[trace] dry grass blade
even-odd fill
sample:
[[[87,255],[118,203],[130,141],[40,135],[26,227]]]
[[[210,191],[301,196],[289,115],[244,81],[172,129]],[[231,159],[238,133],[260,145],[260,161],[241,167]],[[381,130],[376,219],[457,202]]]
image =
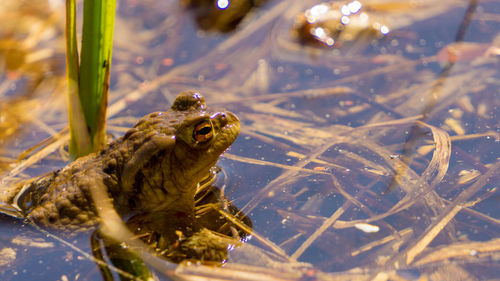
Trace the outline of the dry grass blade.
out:
[[[489,132],[474,134],[462,135],[452,136],[450,137],[452,142],[454,141],[471,140],[486,137],[492,137],[496,139],[496,140],[500,140],[500,133],[492,131],[489,131]]]
[[[407,185],[405,189],[407,193],[406,197],[384,214],[379,216],[373,214],[369,220],[365,222],[377,220],[390,214],[394,214],[410,206],[409,202],[416,202],[416,195],[423,195],[434,188],[442,179],[447,172],[451,150],[451,146],[449,137],[447,133],[435,127],[419,122],[419,125],[428,127],[432,130],[436,147],[434,151],[433,157],[426,169],[421,176],[413,175],[412,178],[420,178],[420,181],[425,182],[426,188],[422,189]],[[352,201],[356,206],[361,206],[370,211],[366,207],[344,191],[339,182],[332,176],[335,186],[349,201],[342,206],[313,233],[291,256],[294,260],[300,257],[311,244],[328,228],[333,225],[349,206]],[[408,125],[412,121],[411,118],[401,122],[390,122],[366,126],[362,129],[385,126],[400,125]],[[373,144],[371,148],[384,158],[388,158],[389,153],[380,147]],[[364,160],[353,156],[353,157],[366,164],[376,167],[377,165],[368,163]],[[365,140],[357,144],[368,147],[370,143]],[[360,138],[353,137],[350,141],[346,138],[346,142],[356,142],[355,140]],[[356,129],[350,134],[354,135],[358,132]],[[350,222],[353,226],[361,222]],[[427,184],[432,178],[432,183]],[[437,176],[433,177],[434,173]]]
[[[319,88],[293,91],[282,93],[278,92],[278,93],[265,94],[257,96],[248,97],[244,97],[232,96],[228,99],[220,102],[222,104],[236,103],[247,102],[256,102],[260,101],[262,102],[278,100],[286,99],[294,97],[307,98],[324,98],[356,93],[352,88],[343,86],[335,86],[337,87]]]
[[[487,241],[477,242],[461,242],[441,247],[428,253],[423,257],[417,260],[414,264],[416,266],[420,266],[437,262],[442,261],[446,261],[450,259],[474,259],[496,254],[500,253],[500,238]]]
[[[105,262],[101,260],[97,259],[92,256],[87,252],[79,248],[72,243],[69,242],[41,228],[35,224],[36,223],[31,222],[31,225],[35,227],[38,231],[42,233],[47,237],[49,237],[76,252],[85,258],[96,263],[97,264],[104,267],[107,267],[118,273],[124,277],[128,278],[131,280],[141,281],[128,273]]]
[[[419,176],[414,173],[409,177],[405,175],[404,178],[408,181],[403,186],[407,193],[406,197],[392,208],[392,209],[381,215],[375,215],[364,205],[344,191],[339,182],[332,176],[336,189],[342,193],[349,201],[337,210],[329,219],[325,220],[322,224],[291,256],[292,260],[298,258],[323,234],[326,229],[335,224],[339,217],[343,214],[345,209],[349,208],[351,202],[360,207],[367,210],[372,215],[370,219],[353,221],[348,222],[348,225],[355,226],[357,223],[374,221],[398,212],[410,206],[415,202],[417,198],[424,195],[439,183],[446,172],[448,167],[450,152],[450,142],[448,134],[437,128],[419,122],[418,125],[427,126],[432,130],[436,146],[433,157],[423,175]],[[368,129],[385,127],[409,125],[415,122],[415,118],[405,118],[407,119],[374,124],[354,129],[343,133],[346,137],[333,143],[329,143],[328,147],[332,146],[336,143],[354,143],[369,148],[388,161],[387,163],[393,166],[394,160],[389,158],[390,152],[377,145],[365,140],[361,142],[355,141],[362,138],[357,135]],[[292,175],[285,173],[274,180],[277,182],[271,182],[268,187],[273,183],[279,186],[285,182]],[[351,158],[378,169],[378,165],[353,154]],[[415,188],[415,180],[422,182],[426,189]],[[317,156],[308,158],[314,160]],[[432,184],[427,183],[432,179]],[[319,156],[323,152],[318,152]]]
[[[471,186],[459,194],[445,210],[443,214],[438,218],[434,224],[430,226],[426,232],[418,238],[416,242],[403,254],[406,255],[406,264],[412,263],[415,257],[421,253],[437,235],[450,220],[466,205],[466,201],[468,200],[491,180],[499,175],[500,171],[500,161],[492,166],[487,173],[483,175]]]
[[[311,170],[313,169],[302,168],[294,166],[285,165],[277,163],[261,160],[246,157],[234,155],[233,154],[225,153],[224,156],[225,158],[249,164],[260,165],[265,166],[276,167],[281,168],[285,170],[293,170],[299,172],[309,173],[312,174],[318,174],[329,175],[329,173],[321,171]]]
[[[432,241],[445,227],[455,216],[462,208],[462,206],[454,206],[451,210],[447,210],[446,214],[436,223],[429,229],[428,229],[423,237],[408,251],[406,261],[407,265],[413,262],[414,258],[422,252]]]
[[[295,262],[295,260],[291,258],[287,255],[285,251],[271,241],[260,234],[258,232],[254,231],[239,220],[230,214],[224,211],[220,210],[218,210],[219,213],[234,224],[246,232],[250,234],[254,237],[260,242],[271,249],[277,254],[281,257],[290,262]]]
[[[219,281],[228,280],[255,281],[266,280],[272,281],[303,280],[303,274],[297,270],[297,272],[270,270],[265,268],[234,264],[229,264],[223,268],[219,267],[209,267],[191,264],[187,266],[182,264],[175,271],[176,275],[183,280],[221,280]]]
[[[396,234],[385,237],[379,240],[374,241],[363,246],[356,250],[351,253],[352,256],[355,256],[372,249],[375,247],[385,244],[389,242],[393,241],[399,237],[396,236],[403,238],[409,235],[413,234],[413,230],[409,228],[400,231]]]
[[[418,120],[417,124],[424,126],[431,129],[434,140],[434,144],[435,148],[432,158],[426,169],[422,175],[426,181],[430,181],[432,179],[431,186],[436,186],[443,178],[448,170],[451,154],[451,140],[449,134],[443,130],[433,126],[424,123]],[[436,174],[433,179],[432,178],[435,173]]]
[[[335,223],[338,219],[351,204],[350,202],[346,202],[343,206],[337,209],[328,219],[324,221],[322,225],[303,243],[301,245],[291,256],[292,260],[297,260],[313,243],[315,241],[330,227]]]
[[[282,182],[287,180],[289,178],[294,176],[298,172],[295,170],[287,170],[278,177],[273,180],[258,192],[241,210],[244,213],[248,213],[252,211],[267,194],[276,188],[281,186]],[[327,150],[334,145],[343,141],[343,138],[337,137],[333,137],[330,142],[326,145],[322,146],[315,150],[304,159],[300,160],[296,163],[295,167],[299,168],[303,168],[326,151]]]
[[[10,182],[14,180],[20,173],[32,165],[36,163],[58,149],[69,141],[69,134],[65,133],[56,137],[56,138],[53,142],[46,146],[41,149],[22,162],[10,171],[9,174],[2,178],[2,182]]]
[[[408,207],[407,203],[411,201],[412,202],[434,189],[441,181],[448,170],[451,153],[451,142],[448,133],[443,130],[419,121],[418,120],[415,124],[419,126],[423,126],[431,129],[435,146],[432,158],[426,169],[421,176],[415,175],[411,168],[407,166],[404,161],[399,161],[396,169],[395,170],[400,172],[396,178],[398,182],[407,193],[407,195],[392,208],[391,211],[401,210]]]
[[[136,238],[134,234],[130,231],[116,211],[112,203],[112,200],[106,192],[107,188],[102,181],[97,181],[95,185],[91,185],[90,191],[95,205],[100,207],[96,208],[96,209],[100,218],[101,230],[102,232],[116,240],[127,244],[129,248],[135,252],[139,257],[149,265],[168,276],[172,274],[172,269],[173,265],[162,259],[155,257],[155,255],[146,244]],[[105,264],[104,266],[110,266]]]
[[[432,158],[426,169],[421,176],[417,175],[410,167],[405,168],[406,172],[399,177],[399,183],[407,195],[387,212],[387,214],[393,214],[405,208],[409,207],[408,202],[413,202],[437,186],[444,176],[448,168],[451,154],[451,143],[449,135],[445,131],[417,120],[417,124],[431,129],[433,136],[435,148]],[[385,160],[388,165],[392,166],[395,170],[399,167],[405,164],[397,159],[390,158],[391,152],[372,142],[364,140],[361,142],[355,140],[363,138],[354,137],[351,139],[359,145],[364,146],[375,152]],[[391,121],[368,125],[358,128],[361,129],[370,129],[394,126],[402,126],[411,124],[416,117],[412,117],[399,120]],[[434,179],[431,178],[435,174]]]

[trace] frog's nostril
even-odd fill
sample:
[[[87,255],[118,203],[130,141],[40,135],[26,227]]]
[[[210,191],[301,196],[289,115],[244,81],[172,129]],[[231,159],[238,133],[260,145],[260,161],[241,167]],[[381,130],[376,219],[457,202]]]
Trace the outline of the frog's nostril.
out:
[[[233,113],[229,112],[217,112],[211,116],[211,119],[214,120],[214,124],[217,128],[221,128],[226,126],[226,125],[234,123],[235,121],[238,122],[238,119]]]
[[[228,120],[227,120],[226,116],[221,116],[220,121],[221,127],[223,127],[227,125],[228,124]]]
[[[218,112],[214,114],[210,117],[213,120],[217,120],[221,122],[227,122],[227,115],[225,113],[221,112]]]

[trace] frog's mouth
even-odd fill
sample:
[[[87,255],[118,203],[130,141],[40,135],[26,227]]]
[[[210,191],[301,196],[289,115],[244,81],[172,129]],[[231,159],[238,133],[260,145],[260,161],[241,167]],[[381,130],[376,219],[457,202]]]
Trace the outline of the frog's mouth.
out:
[[[215,129],[216,135],[213,145],[217,153],[221,153],[225,151],[236,139],[239,134],[240,130],[240,124],[239,120],[236,115],[231,112],[227,111],[225,112],[218,112],[210,116],[212,122]]]

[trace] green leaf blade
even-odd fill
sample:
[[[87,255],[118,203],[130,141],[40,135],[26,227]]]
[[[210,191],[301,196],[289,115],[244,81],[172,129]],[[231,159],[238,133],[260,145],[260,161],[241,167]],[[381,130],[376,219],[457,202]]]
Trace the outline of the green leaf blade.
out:
[[[77,44],[76,19],[76,5],[75,0],[66,0],[66,66],[68,98],[68,109],[70,129],[70,154],[72,159],[91,152],[91,140],[88,132],[87,127],[79,97],[79,61]]]
[[[93,151],[99,150],[105,144],[105,116],[107,104],[107,97],[109,86],[109,73],[111,64],[112,44],[114,27],[116,0],[84,0],[84,13],[82,37],[82,48],[79,86],[80,84],[80,98],[92,141]]]

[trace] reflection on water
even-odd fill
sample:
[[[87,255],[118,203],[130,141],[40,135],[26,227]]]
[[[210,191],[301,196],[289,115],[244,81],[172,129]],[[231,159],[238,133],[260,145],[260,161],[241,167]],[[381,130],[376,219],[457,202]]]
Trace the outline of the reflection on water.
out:
[[[339,1],[320,3],[307,10],[301,15],[297,17],[294,29],[295,36],[303,43],[321,45],[328,47],[338,47],[353,48],[353,45],[368,44],[374,40],[380,40],[393,31],[407,27],[418,21],[423,21],[436,16],[455,5],[465,5],[465,2],[457,1],[443,1],[439,2],[431,1],[374,0],[376,1]]]
[[[299,44],[293,34],[296,19],[322,1],[272,1],[244,17],[231,34],[204,33],[193,25],[190,12],[163,1],[148,0],[143,2],[125,1],[118,14],[110,103],[110,132],[120,135],[139,115],[168,107],[176,93],[188,88],[199,88],[212,104],[229,109],[238,115],[242,124],[242,133],[223,158],[223,165],[230,168],[227,197],[252,220],[254,233],[244,253],[220,269],[232,276],[296,280],[341,277],[367,281],[377,276],[412,279],[444,280],[496,278],[498,271],[499,203],[498,183],[500,149],[498,88],[500,79],[498,69],[499,1],[440,1],[434,5],[408,8],[409,1],[359,1],[364,8],[373,5],[368,15],[391,14],[380,21],[391,30],[386,36],[365,37],[351,32],[352,45],[344,43],[340,48],[323,48]],[[19,132],[17,141],[5,141],[1,159],[14,159],[21,151],[64,127],[64,110],[39,106],[42,118],[24,120],[31,130]],[[35,257],[36,271],[26,269],[26,276],[52,280],[61,276],[99,276],[92,262],[52,241],[57,249],[54,260],[68,260],[65,274],[40,265]],[[8,176],[27,177],[62,166],[54,149],[39,153],[44,160]],[[214,268],[180,266],[176,272],[188,276],[221,277]],[[4,73],[2,77],[0,104],[18,94]],[[1,253],[11,253],[12,239],[5,229],[13,222],[2,223]],[[410,135],[418,135],[409,150],[404,147]],[[23,250],[17,252],[16,263],[26,261]],[[401,171],[391,192],[387,192],[397,171]],[[244,271],[238,264],[258,266]],[[26,228],[17,224],[17,233],[26,233]],[[441,76],[443,69],[451,62],[454,66]],[[406,161],[406,151],[410,151],[411,161]],[[418,132],[411,133],[412,126],[418,127]],[[461,29],[463,37],[456,42]],[[470,12],[471,3],[478,5]]]

